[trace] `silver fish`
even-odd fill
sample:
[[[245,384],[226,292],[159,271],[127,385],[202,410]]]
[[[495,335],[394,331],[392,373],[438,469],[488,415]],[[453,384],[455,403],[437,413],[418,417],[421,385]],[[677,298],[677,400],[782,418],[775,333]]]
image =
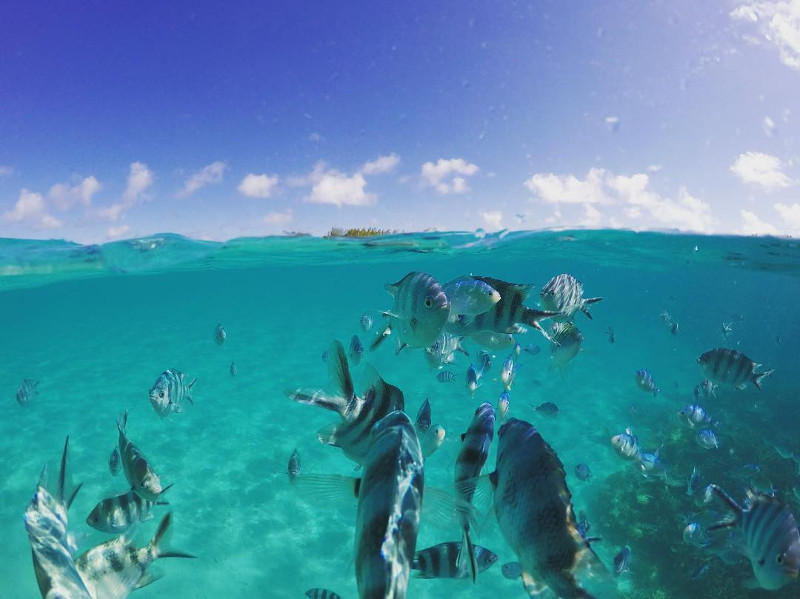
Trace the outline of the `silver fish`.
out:
[[[515,345],[515,340],[513,335],[509,333],[501,333],[490,331],[480,331],[475,333],[470,334],[469,339],[480,346],[492,349],[503,349],[511,347]]]
[[[500,396],[497,404],[496,413],[501,425],[507,421],[510,407],[510,399],[508,391],[503,391]]]
[[[525,331],[521,325],[526,325],[537,329],[547,338],[547,334],[539,324],[540,320],[558,315],[558,312],[550,312],[533,309],[523,305],[533,286],[524,284],[516,284],[489,277],[473,277],[483,281],[498,291],[501,298],[492,308],[471,318],[467,317],[448,323],[449,331],[464,335],[473,335],[487,331],[506,334],[512,334]]]
[[[176,412],[182,412],[181,402],[185,399],[194,406],[190,393],[193,386],[196,382],[196,378],[188,384],[186,374],[176,369],[167,369],[159,375],[149,392],[149,397],[151,404],[158,415],[164,417]]]
[[[555,403],[551,402],[544,402],[539,405],[534,407],[534,411],[541,415],[549,418],[553,418],[557,416],[559,412],[559,408]]]
[[[684,424],[690,428],[693,428],[704,425],[712,425],[714,422],[705,410],[705,409],[698,405],[692,404],[684,407],[677,413],[679,418]]]
[[[426,459],[436,451],[440,447],[444,440],[446,435],[446,431],[443,426],[439,425],[432,426],[422,434],[419,435],[419,440],[423,456]]]
[[[352,363],[357,366],[360,362],[364,352],[363,346],[358,336],[354,334],[351,339],[349,357]]]
[[[479,385],[483,372],[477,368],[471,363],[467,370],[466,377],[466,385],[469,392],[473,394]]]
[[[629,570],[631,551],[628,546],[624,546],[616,555],[613,560],[614,564],[614,575],[617,576]]]
[[[640,455],[640,451],[637,437],[632,432],[630,428],[626,428],[625,432],[614,436],[611,439],[611,443],[620,454],[625,458],[638,460]]]
[[[18,388],[16,394],[16,399],[19,404],[23,406],[28,404],[30,400],[38,395],[38,381],[31,379],[24,379],[22,383]]]
[[[100,531],[111,533],[123,533],[136,522],[143,522],[152,518],[151,509],[154,505],[168,505],[167,501],[150,501],[140,498],[133,490],[128,492],[103,500],[94,507],[85,520],[88,525]],[[168,489],[163,489],[162,494]]]
[[[456,496],[463,501],[463,505],[471,504],[475,489],[475,483],[487,459],[494,434],[495,414],[493,407],[488,403],[483,403],[476,410],[470,425],[461,438],[462,443],[456,460],[454,473]],[[471,578],[475,583],[478,571],[478,567],[470,533],[470,515],[467,511],[459,509],[459,518],[462,528],[462,555],[469,559],[468,567]]]
[[[695,466],[687,482],[687,496],[697,496],[700,489],[701,483],[700,476]]]
[[[565,375],[567,366],[575,357],[580,351],[583,339],[582,333],[573,323],[567,322],[566,323],[558,322],[552,326],[551,365],[559,370],[562,376]]]
[[[301,466],[299,454],[297,449],[295,448],[290,456],[287,469],[287,473],[290,481],[294,481],[297,477],[301,475]]]
[[[758,587],[769,590],[776,590],[797,579],[800,566],[800,534],[794,517],[785,504],[775,497],[760,493],[750,493],[747,499],[746,508],[742,508],[732,497],[716,485],[709,485],[707,494],[713,493],[729,506],[734,514],[734,518],[709,527],[709,531],[726,528],[738,528],[743,533],[747,556],[752,565],[755,577],[749,586],[753,588]]]
[[[657,397],[661,389],[656,387],[652,375],[647,370],[641,369],[636,371],[635,380],[637,385],[641,390],[652,393],[654,397]]]
[[[222,345],[226,340],[227,334],[224,328],[221,323],[218,323],[215,328],[214,337],[215,341],[218,345]]]
[[[459,565],[459,556],[463,548],[461,542],[445,542],[418,551],[412,564],[412,569],[417,570],[419,578],[429,579],[438,578],[452,578],[461,579],[469,577],[469,572],[463,559]],[[473,545],[474,559],[480,574],[497,562],[498,556],[491,551],[478,545]]]
[[[127,480],[132,489],[142,498],[151,501],[157,501],[163,490],[160,480],[147,459],[138,447],[126,435],[127,419],[127,409],[117,423],[119,435],[118,446],[123,469]]]
[[[759,373],[754,372],[760,365],[754,362],[744,354],[737,350],[718,348],[706,352],[696,359],[706,378],[718,383],[733,386],[741,390],[749,381],[760,390],[762,379],[772,374],[775,370]]]
[[[705,449],[709,449],[713,448],[718,449],[719,445],[718,440],[714,432],[710,429],[703,429],[698,431],[696,439],[698,444]]]
[[[509,355],[504,361],[501,370],[501,380],[506,390],[510,390],[517,372],[517,367],[512,355]]]
[[[702,382],[697,385],[694,389],[693,394],[696,400],[701,400],[706,398],[710,396],[716,397],[716,390],[718,386],[713,383],[708,379],[704,379]]]
[[[404,412],[395,410],[378,422],[372,431],[370,448],[359,487],[356,519],[354,556],[357,586],[360,597],[381,597],[402,599],[406,596],[409,574],[414,559],[423,495],[424,470],[421,449],[412,423]]]
[[[398,340],[397,353],[406,347],[417,348],[429,347],[442,332],[450,313],[450,304],[438,281],[428,274],[419,272],[411,272],[397,282],[386,286],[387,291],[394,297],[394,303],[390,312],[386,313],[391,331],[396,332]],[[385,336],[380,336],[371,346],[373,350]]]
[[[683,535],[683,541],[687,544],[700,547],[708,545],[710,542],[708,538],[703,531],[701,526],[695,522],[691,522],[684,528]]]
[[[451,319],[456,315],[473,316],[488,311],[501,299],[500,293],[484,280],[465,275],[443,284],[443,290],[451,305]]]
[[[230,376],[236,376],[237,372],[237,368],[235,363],[233,360],[230,365],[229,370]]]
[[[360,326],[364,332],[368,332],[372,329],[373,323],[372,316],[368,313],[363,313],[360,319]]]
[[[166,513],[149,544],[141,548],[136,548],[128,537],[124,534],[95,547],[78,557],[75,562],[81,576],[96,598],[119,598],[126,597],[134,590],[152,582],[158,577],[147,571],[149,567],[156,559],[164,557],[173,557],[194,558],[195,556],[181,552],[171,551],[165,547],[165,538],[171,522],[171,513]]]
[[[578,479],[582,481],[587,481],[591,479],[592,475],[591,471],[589,467],[586,463],[580,463],[575,466],[575,474]]]
[[[117,446],[112,451],[109,458],[109,470],[112,476],[116,476],[119,472],[120,468],[120,456]]]
[[[558,596],[566,598],[591,597],[585,585],[589,582],[593,591],[613,585],[610,576],[585,539],[579,534],[563,466],[557,455],[531,424],[513,418],[500,427],[496,470],[488,476],[493,488],[495,513],[501,532],[520,562],[523,584],[529,595],[535,596],[548,588]]]
[[[457,352],[469,355],[462,345],[463,337],[444,332],[437,338],[431,346],[425,349],[425,356],[428,363],[431,368],[440,368],[445,365],[455,362],[455,355]]]
[[[583,284],[570,274],[560,274],[549,280],[542,288],[540,292],[542,306],[547,310],[561,313],[559,318],[573,320],[575,312],[582,311],[589,319],[593,319],[586,306],[601,301],[603,297],[583,298]]]
[[[327,589],[321,588],[314,588],[306,591],[305,595],[311,599],[343,599],[340,595],[334,592]]]

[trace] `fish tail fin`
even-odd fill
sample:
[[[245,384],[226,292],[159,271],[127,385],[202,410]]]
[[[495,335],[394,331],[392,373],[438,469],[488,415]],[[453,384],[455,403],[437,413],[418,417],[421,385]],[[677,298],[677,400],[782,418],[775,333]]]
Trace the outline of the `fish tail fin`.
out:
[[[339,413],[340,415],[345,413],[348,405],[348,400],[342,397],[326,395],[322,390],[310,390],[297,388],[293,390],[286,391],[286,395],[295,402],[305,404],[318,406]]]
[[[197,377],[196,376],[188,386],[188,389],[191,389],[197,381]]]
[[[543,311],[523,306],[523,311],[521,317],[521,322],[524,324],[532,327],[542,329],[538,326],[538,321],[544,319],[560,315],[560,312],[548,311]]]
[[[171,524],[172,512],[168,512],[162,519],[149,545],[149,549],[157,558],[170,557],[197,558],[196,556],[188,553],[171,550],[169,544],[171,539],[172,531],[170,527]]]
[[[341,342],[337,340],[334,340],[328,350],[328,364],[329,372],[336,385],[340,390],[344,398],[349,399],[354,395],[354,388],[345,350]]]
[[[461,570],[464,565],[464,560],[466,560],[466,567],[473,584],[477,582],[478,565],[474,546],[471,539],[470,531],[468,526],[463,527],[462,543],[457,560],[457,569]]]
[[[760,383],[763,379],[771,375],[774,371],[774,369],[766,372],[754,374],[753,377],[753,383],[760,391],[761,389]]]
[[[591,304],[596,303],[604,299],[603,297],[595,297],[591,298],[586,298],[583,300],[584,304]]]
[[[738,523],[739,520],[743,511],[742,507],[726,492],[718,486],[714,484],[709,484],[705,492],[705,501],[706,503],[710,502],[712,495],[715,495],[728,505],[730,509],[734,512],[735,519],[733,520],[721,522],[707,528],[708,531],[731,527]]]
[[[127,409],[125,409],[121,416],[117,420],[118,431],[125,436],[126,433],[128,413]]]
[[[66,438],[60,466],[58,484],[56,498],[68,511],[83,483],[78,484],[72,491],[68,491],[68,487],[71,487],[71,481],[68,470],[68,457],[69,435]]]

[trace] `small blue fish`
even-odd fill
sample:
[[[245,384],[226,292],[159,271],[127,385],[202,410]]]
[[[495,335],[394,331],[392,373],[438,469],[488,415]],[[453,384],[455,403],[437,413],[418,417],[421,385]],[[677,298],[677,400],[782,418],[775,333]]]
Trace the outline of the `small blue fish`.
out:
[[[222,345],[225,341],[227,336],[226,332],[222,324],[218,323],[215,328],[214,337],[215,341],[218,345]]]
[[[718,450],[719,446],[718,440],[714,432],[710,429],[703,429],[698,432],[697,437],[697,441],[700,446],[706,449],[714,448]]]
[[[609,326],[606,332],[607,336],[608,336],[608,340],[610,344],[614,344],[615,342],[615,334],[614,329],[610,326]]]
[[[120,468],[120,457],[119,452],[116,446],[111,453],[109,460],[109,470],[112,476],[116,476],[119,472]]]
[[[437,380],[442,383],[447,383],[451,382],[455,379],[455,375],[452,371],[448,370],[441,370],[436,376]]]
[[[525,346],[524,351],[532,355],[538,355],[541,351],[541,347],[537,344],[530,344]]]
[[[482,371],[480,375],[478,371],[472,363],[467,369],[466,378],[466,383],[468,391],[473,394],[479,385],[479,381],[482,375]]]
[[[501,370],[501,380],[506,390],[510,390],[517,372],[517,368],[513,359],[513,355],[509,355],[504,361]]]
[[[349,355],[350,360],[356,367],[360,362],[364,352],[364,348],[358,336],[354,334],[351,339]]]
[[[715,424],[704,408],[696,404],[692,404],[685,407],[678,412],[678,417],[684,424],[690,428],[694,428],[701,425],[711,425]]]
[[[580,463],[575,466],[575,474],[578,479],[582,481],[587,481],[591,479],[592,475],[591,471],[589,467],[586,463]]]
[[[23,406],[27,404],[32,398],[38,395],[38,381],[31,379],[24,379],[23,383],[18,388],[16,394],[16,398],[19,404]]]
[[[657,397],[661,389],[656,387],[652,375],[647,370],[641,369],[635,373],[635,380],[638,387],[644,391],[653,393],[653,397]]]
[[[701,486],[701,479],[696,467],[693,467],[693,470],[688,480],[687,485],[687,496],[697,496]]]
[[[624,546],[614,558],[613,562],[614,564],[614,575],[618,576],[623,573],[629,571],[629,567],[631,554],[631,550],[628,546]]]
[[[373,325],[373,319],[369,313],[363,313],[360,319],[360,326],[364,332],[369,332]]]
[[[234,361],[232,361],[229,368],[230,376],[236,376],[237,372],[237,368]]]

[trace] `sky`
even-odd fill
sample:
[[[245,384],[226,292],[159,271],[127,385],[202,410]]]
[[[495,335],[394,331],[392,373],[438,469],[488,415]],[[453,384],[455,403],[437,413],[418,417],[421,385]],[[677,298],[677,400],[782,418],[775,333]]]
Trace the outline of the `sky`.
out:
[[[0,4],[0,237],[54,239],[94,243],[166,232],[213,240],[303,232],[322,235],[334,227],[371,227],[401,231],[596,228],[690,231],[713,234],[800,236],[800,0],[647,1],[421,2],[186,2],[30,2],[14,0]]]

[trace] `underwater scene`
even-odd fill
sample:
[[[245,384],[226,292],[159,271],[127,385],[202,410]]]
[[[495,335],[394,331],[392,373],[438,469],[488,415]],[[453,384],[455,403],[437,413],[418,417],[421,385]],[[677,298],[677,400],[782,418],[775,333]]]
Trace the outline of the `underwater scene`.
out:
[[[617,597],[629,599],[695,597],[799,597],[800,423],[798,416],[800,245],[791,239],[576,230],[502,233],[424,233],[357,238],[275,237],[206,242],[168,234],[91,246],[58,241],[0,240],[0,297],[5,349],[0,369],[4,399],[0,404],[0,524],[4,559],[0,560],[0,595],[7,598],[50,597],[253,597]]]

